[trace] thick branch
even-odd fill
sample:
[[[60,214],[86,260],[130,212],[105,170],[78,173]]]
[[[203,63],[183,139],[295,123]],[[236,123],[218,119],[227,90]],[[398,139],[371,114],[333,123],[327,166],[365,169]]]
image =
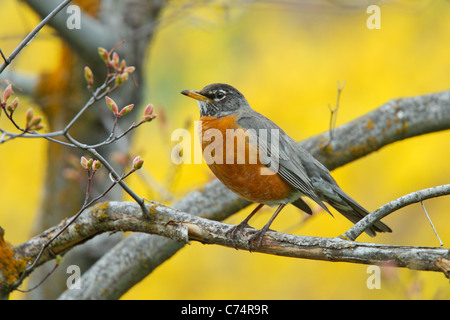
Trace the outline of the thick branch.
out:
[[[206,244],[214,244],[233,247],[233,243],[227,233],[231,225],[202,218],[159,204],[153,204],[147,205],[152,216],[148,219],[143,217],[137,204],[133,202],[107,202],[93,206],[88,210],[58,238],[50,246],[52,256],[47,252],[42,257],[40,263],[53,259],[54,254],[63,254],[74,246],[100,233],[119,231],[130,231],[156,234],[173,239],[179,242],[187,243],[191,240],[196,240]],[[264,253],[293,257],[319,260],[349,262],[365,264],[390,265],[420,270],[444,272],[448,275],[450,269],[443,271],[440,262],[450,260],[450,249],[440,248],[385,245],[348,241],[337,238],[329,238],[297,236],[270,231],[264,238],[261,246],[257,251]],[[64,221],[61,225],[50,229],[38,236],[15,248],[16,254],[27,260],[32,259],[36,256],[42,245],[46,243],[51,235],[68,222]],[[255,229],[247,229],[236,240],[237,249],[250,250],[248,241]]]
[[[450,91],[436,93],[414,97],[394,99],[386,103],[375,110],[333,130],[333,140],[329,145],[329,131],[303,141],[299,144],[311,153],[330,170],[334,169],[364,156],[394,142],[428,133],[450,129]]]
[[[82,276],[82,290],[68,290],[61,299],[118,299],[129,289],[144,278],[162,263],[168,259],[186,244],[164,237],[141,233],[134,233],[124,239],[107,253]],[[250,204],[246,199],[240,198],[228,189],[217,179],[205,185],[202,189],[194,191],[176,203],[172,205],[173,208],[213,220],[222,220]]]

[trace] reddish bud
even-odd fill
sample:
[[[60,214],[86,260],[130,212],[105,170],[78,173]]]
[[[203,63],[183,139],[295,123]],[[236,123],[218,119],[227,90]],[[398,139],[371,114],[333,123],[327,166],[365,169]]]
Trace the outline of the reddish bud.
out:
[[[120,75],[116,77],[115,82],[116,87],[118,87],[122,85],[124,81],[123,80],[120,76]]]
[[[3,93],[3,103],[6,103],[10,96],[13,92],[12,91],[12,87],[10,83],[5,89]]]
[[[133,170],[140,170],[138,169],[142,168],[144,161],[140,158],[142,157],[138,156],[134,158],[133,163]]]
[[[38,116],[36,117],[35,117],[31,120],[29,122],[27,126],[30,128],[32,128],[38,126],[42,120],[42,117]]]
[[[117,87],[121,85],[128,80],[128,73],[123,73],[119,75],[116,78],[115,83]]]
[[[144,115],[142,119],[143,122],[149,122],[153,120],[158,115],[153,114],[153,106],[152,104],[148,104],[144,110]]]
[[[28,124],[30,122],[33,117],[34,113],[32,108],[29,108],[26,113],[26,123]]]
[[[143,122],[149,122],[156,118],[158,116],[154,114],[150,114],[152,115],[144,115],[142,119]]]
[[[17,97],[15,97],[11,104],[8,104],[7,109],[10,113],[11,115],[14,112],[17,107],[19,102],[19,98]]]
[[[131,105],[128,105],[121,109],[121,110],[118,116],[120,117],[125,115],[129,113],[129,112],[133,110],[134,104],[129,104]]]
[[[105,97],[108,108],[117,116],[118,112],[118,107],[114,100],[107,96]]]
[[[124,72],[124,71],[126,67],[126,61],[124,60],[122,60],[120,64],[119,72],[120,70],[120,72]]]
[[[129,76],[129,74],[125,72],[119,75],[121,76],[118,77],[121,77],[124,83],[125,82],[128,80]]]
[[[80,160],[81,165],[84,169],[89,170],[89,162],[83,155]]]
[[[18,97],[17,97],[11,102],[13,103],[11,103],[6,106],[6,110],[10,113],[11,116],[17,107],[18,105]]]
[[[19,97],[15,97],[13,101],[12,100],[12,105],[14,109],[14,111],[17,107],[19,102]]]
[[[109,62],[109,54],[107,50],[101,47],[99,47],[98,50],[99,55],[104,62],[107,63]]]
[[[93,161],[92,167],[94,172],[98,170],[102,165],[100,161],[98,160],[94,160],[96,161]]]
[[[112,58],[110,62],[111,62],[112,66],[116,69],[120,68],[119,67],[119,55],[115,52],[114,51]]]
[[[39,124],[34,126],[33,126],[29,129],[33,131],[38,131],[44,128],[44,125],[43,124]]]
[[[42,117],[40,116],[38,116],[34,117],[34,113],[32,108],[30,108],[27,110],[26,117],[26,130],[28,131],[39,130],[43,128],[44,126],[41,124],[39,123],[42,121]]]
[[[135,71],[135,67],[134,66],[130,66],[128,67],[127,67],[123,70],[127,73],[130,74],[134,72]]]
[[[153,112],[153,106],[152,104],[148,104],[144,110],[144,115],[151,115]]]
[[[84,71],[84,76],[86,80],[90,87],[91,85],[92,87],[93,81],[93,73],[91,69],[87,66],[85,66]]]

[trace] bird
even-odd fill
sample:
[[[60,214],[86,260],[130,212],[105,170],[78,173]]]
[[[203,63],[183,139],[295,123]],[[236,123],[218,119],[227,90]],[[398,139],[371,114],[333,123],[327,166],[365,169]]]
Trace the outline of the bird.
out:
[[[251,249],[259,249],[265,234],[279,213],[286,205],[291,204],[310,215],[314,212],[302,197],[310,198],[324,210],[332,215],[326,204],[332,207],[354,224],[370,213],[343,191],[331,175],[328,169],[284,132],[281,128],[268,118],[251,108],[244,95],[231,85],[220,83],[215,83],[206,86],[199,91],[193,90],[184,90],[180,93],[196,100],[200,110],[200,124],[199,128],[204,159],[215,176],[228,188],[240,196],[252,202],[258,203],[257,207],[240,223],[229,230],[233,245],[237,248],[234,239],[239,231],[250,227],[248,221],[265,205],[277,208],[267,223],[249,239]],[[390,228],[381,221],[377,221],[364,231],[372,237],[378,232],[393,232]]]

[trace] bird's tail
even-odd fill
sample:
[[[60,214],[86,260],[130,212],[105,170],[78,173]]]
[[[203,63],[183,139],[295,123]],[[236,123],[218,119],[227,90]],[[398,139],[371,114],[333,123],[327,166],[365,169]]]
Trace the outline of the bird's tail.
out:
[[[326,197],[326,199],[322,199],[334,208],[349,220],[354,223],[356,223],[368,214],[370,213],[349,196],[341,189],[336,185],[333,188],[334,193],[332,197]],[[372,237],[376,236],[376,232],[393,232],[387,225],[380,221],[375,222],[375,223],[365,230],[366,233]]]

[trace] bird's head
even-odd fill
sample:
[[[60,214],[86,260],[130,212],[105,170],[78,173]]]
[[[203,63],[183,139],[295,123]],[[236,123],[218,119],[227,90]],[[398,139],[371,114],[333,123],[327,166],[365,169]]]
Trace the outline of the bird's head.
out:
[[[248,107],[248,103],[244,96],[235,88],[226,84],[216,83],[204,87],[201,91],[191,90],[185,90],[180,92],[189,97],[196,99],[200,109],[201,116],[208,116],[221,117],[237,111],[242,107]]]

